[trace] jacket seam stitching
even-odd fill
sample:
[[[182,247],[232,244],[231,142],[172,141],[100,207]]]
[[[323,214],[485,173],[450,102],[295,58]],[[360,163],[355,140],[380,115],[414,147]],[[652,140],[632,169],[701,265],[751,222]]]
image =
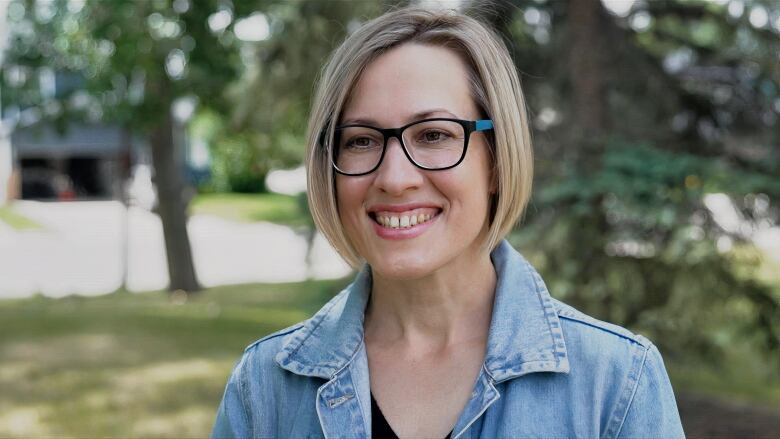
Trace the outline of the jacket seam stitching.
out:
[[[325,385],[321,386],[318,390],[316,395],[315,408],[320,426],[321,431],[322,429],[323,437],[326,439],[328,439],[328,435],[322,423],[322,414],[320,409],[322,396],[321,394],[325,386],[330,383],[326,383]]]
[[[565,341],[562,328],[559,321],[557,329],[551,325],[551,316],[559,317],[558,312],[556,311],[554,302],[548,298],[549,305],[552,309],[552,313],[547,310],[545,306],[545,301],[542,293],[546,291],[549,298],[549,293],[543,283],[540,285],[541,276],[534,270],[530,264],[526,260],[525,268],[527,273],[531,275],[536,289],[538,299],[544,313],[546,323],[551,339],[551,350],[553,353],[553,361],[557,366],[564,360],[556,354],[562,354],[565,359],[568,355],[566,348],[558,349],[555,335],[557,332],[565,346]]]
[[[488,384],[495,394],[495,395],[482,409],[465,427],[452,438],[457,439],[461,437],[478,419],[482,417],[489,407],[493,405],[501,396],[500,392],[496,388],[491,376],[488,374],[491,378],[488,382]]]
[[[568,315],[564,315],[559,313],[559,317],[566,320],[575,322],[583,324],[591,327],[618,336],[622,338],[630,341],[642,347],[647,348],[650,344],[642,342],[639,338],[637,334],[631,335],[623,334],[619,332],[602,326],[594,322],[589,322],[588,320]]]
[[[331,379],[333,379],[346,368],[349,367],[359,352],[364,342],[364,333],[361,333],[361,337],[354,352],[352,353],[347,361],[331,375]]]
[[[366,415],[363,410],[363,406],[359,395],[358,388],[356,385],[354,378],[354,374],[350,373],[350,380],[352,384],[355,399],[357,403],[360,416],[363,421],[363,425],[364,431],[370,431],[370,425],[366,426]],[[354,358],[360,350],[359,347],[350,359],[347,364],[350,366]]]
[[[361,337],[361,341],[358,345],[358,349],[351,355],[349,360],[344,365],[331,375],[330,380],[321,387],[319,388],[317,393],[315,407],[323,434],[327,438],[328,437],[326,432],[322,425],[320,407],[320,400],[322,397],[321,393],[324,388],[329,385],[334,385],[339,374],[344,370],[350,366],[354,358],[359,352],[363,340]],[[352,384],[355,399],[356,399],[361,416],[364,421],[363,425],[364,431],[367,427],[365,424],[365,413],[363,412],[362,405],[360,401],[359,393],[355,384],[352,374],[350,374],[350,380]],[[369,430],[370,426],[368,426]]]
[[[621,432],[626,419],[632,407],[633,401],[638,390],[644,371],[650,346],[646,346],[644,351],[636,379],[634,383],[627,401],[625,403],[626,406],[624,411],[620,406],[624,401],[618,401],[618,407],[615,408],[616,412],[614,415],[617,416],[618,409],[623,412],[620,418],[619,423],[615,428],[614,438],[618,438]],[[613,420],[617,420],[616,419],[613,415]]]
[[[488,368],[486,363],[483,363],[483,369],[488,376],[491,382],[496,383],[497,381]]]
[[[497,384],[521,377],[522,376],[533,373],[543,373],[547,372],[556,373],[560,373],[561,361],[545,360],[530,360],[519,363],[519,367],[522,368],[539,364],[544,364],[555,363],[555,369],[545,368],[540,370],[528,371],[523,371],[519,374],[507,377],[500,380],[495,378],[488,372],[493,383]],[[509,368],[502,368],[497,371],[500,372],[506,372]]]
[[[280,330],[272,334],[270,334],[260,339],[253,342],[245,348],[245,352],[261,344],[266,341],[272,340],[279,337],[289,334],[303,327],[303,323],[298,323],[290,327]]]
[[[239,378],[237,384],[243,408],[248,421],[250,431],[254,431],[254,423],[252,411],[248,408],[252,406],[247,399],[248,396],[246,390],[246,381],[248,373],[244,370],[246,366],[246,357],[240,366],[240,373]]]

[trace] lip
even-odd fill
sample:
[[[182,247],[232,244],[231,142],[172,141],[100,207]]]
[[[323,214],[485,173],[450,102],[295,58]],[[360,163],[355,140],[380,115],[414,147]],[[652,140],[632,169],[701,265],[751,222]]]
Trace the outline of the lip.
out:
[[[367,213],[386,212],[401,212],[410,211],[415,209],[426,208],[432,208],[442,210],[441,206],[435,204],[427,203],[408,203],[406,204],[378,204],[372,205],[367,208]]]
[[[442,212],[439,212],[436,216],[425,222],[411,227],[394,229],[383,226],[372,220],[371,220],[375,233],[381,238],[389,240],[401,240],[414,238],[421,235],[437,222]]]

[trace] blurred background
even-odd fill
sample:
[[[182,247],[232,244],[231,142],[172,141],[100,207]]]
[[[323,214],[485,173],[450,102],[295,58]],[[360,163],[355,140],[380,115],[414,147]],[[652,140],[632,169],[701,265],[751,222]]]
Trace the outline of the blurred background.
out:
[[[209,431],[229,371],[246,345],[269,332],[306,318],[350,281],[351,271],[313,228],[305,200],[305,176],[301,166],[312,86],[329,52],[362,23],[397,5],[414,4],[469,10],[494,26],[507,42],[521,74],[534,131],[536,177],[534,197],[523,220],[509,238],[542,273],[553,296],[599,318],[621,324],[654,340],[663,354],[674,385],[686,431],[690,437],[775,437],[780,434],[780,33],[780,4],[773,0],[472,0],[451,1],[283,0],[0,0],[0,294],[0,437],[204,437]]]

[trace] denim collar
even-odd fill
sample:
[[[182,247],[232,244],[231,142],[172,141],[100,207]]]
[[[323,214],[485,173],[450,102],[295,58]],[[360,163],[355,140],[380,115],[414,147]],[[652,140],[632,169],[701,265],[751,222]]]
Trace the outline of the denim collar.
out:
[[[497,274],[497,281],[492,320],[490,325],[487,351],[484,367],[495,383],[535,372],[569,372],[569,364],[565,344],[557,311],[544,283],[536,270],[504,239],[490,255]],[[296,374],[331,379],[350,364],[362,346],[364,313],[371,290],[371,269],[366,264],[351,284],[286,339],[275,360],[283,368]]]

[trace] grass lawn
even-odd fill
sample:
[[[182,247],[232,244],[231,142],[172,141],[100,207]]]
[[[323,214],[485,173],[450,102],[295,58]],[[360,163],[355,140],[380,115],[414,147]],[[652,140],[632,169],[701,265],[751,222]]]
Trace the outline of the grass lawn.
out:
[[[5,206],[0,206],[0,222],[2,222],[17,230],[39,229],[41,226],[35,222],[18,213],[13,210],[12,206],[7,205]]]
[[[57,299],[38,297],[16,300],[0,300],[0,437],[207,437],[229,373],[245,346],[264,335],[308,317],[346,284],[347,280],[266,285],[262,284],[219,287],[207,290],[180,304],[173,303],[165,292],[139,293],[119,293],[93,298],[72,297]],[[676,390],[695,390],[731,399],[749,400],[776,407],[780,404],[780,385],[762,381],[747,368],[740,374],[713,373],[713,366],[699,363],[675,365],[667,362]]]
[[[323,281],[294,284],[229,286],[207,290],[182,304],[173,304],[166,293],[119,293],[93,298],[72,297],[61,299],[36,298],[0,301],[0,437],[207,437],[230,370],[246,345],[266,334],[307,318],[344,285],[347,281]]]
[[[255,194],[222,193],[218,194],[198,194],[192,201],[190,205],[190,212],[196,214],[209,214],[232,220],[247,222],[264,221],[294,226],[306,225],[306,220],[296,197],[282,194]]]
[[[752,353],[748,356],[739,357],[734,352],[730,357],[721,363],[705,365],[698,361],[685,361],[677,363],[665,359],[666,366],[671,380],[674,385],[675,391],[688,390],[734,404],[744,404],[756,406],[761,406],[772,409],[775,413],[780,414],[780,384],[775,373],[773,378],[766,377],[772,373],[767,370],[768,365],[762,361],[756,353]]]

